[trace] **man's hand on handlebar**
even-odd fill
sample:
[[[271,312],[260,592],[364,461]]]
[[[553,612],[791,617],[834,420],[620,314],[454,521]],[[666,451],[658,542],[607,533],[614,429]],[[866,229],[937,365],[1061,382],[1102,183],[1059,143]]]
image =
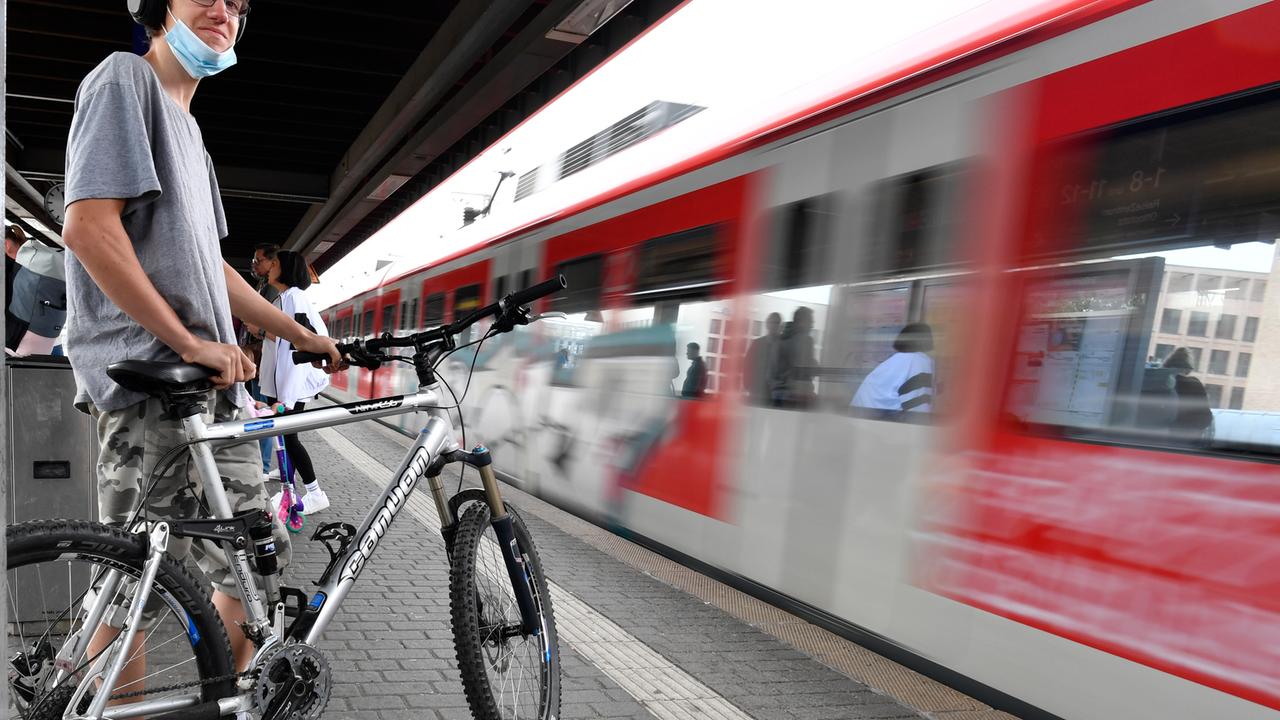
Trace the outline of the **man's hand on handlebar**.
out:
[[[306,335],[294,341],[293,346],[296,351],[307,352],[328,356],[328,360],[312,362],[313,366],[323,369],[327,373],[331,374],[346,369],[347,365],[338,350],[335,341],[331,338],[306,331]]]

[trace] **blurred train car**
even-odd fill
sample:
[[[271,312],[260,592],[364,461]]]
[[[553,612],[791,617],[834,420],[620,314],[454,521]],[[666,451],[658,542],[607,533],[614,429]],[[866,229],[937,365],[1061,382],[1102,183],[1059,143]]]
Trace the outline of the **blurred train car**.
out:
[[[324,314],[335,336],[367,336],[430,326],[560,271],[570,290],[544,307],[568,315],[454,354],[443,373],[467,408],[467,441],[490,445],[506,478],[532,493],[667,550],[1020,714],[1074,718],[1262,718],[1280,710],[1280,275],[1274,256],[1280,210],[1280,2],[1048,1],[962,37],[947,36],[887,60],[878,78],[652,177],[639,178],[331,307]],[[330,392],[343,400],[407,392],[412,376],[393,366],[336,377]],[[705,366],[705,391],[684,397],[690,342]]]

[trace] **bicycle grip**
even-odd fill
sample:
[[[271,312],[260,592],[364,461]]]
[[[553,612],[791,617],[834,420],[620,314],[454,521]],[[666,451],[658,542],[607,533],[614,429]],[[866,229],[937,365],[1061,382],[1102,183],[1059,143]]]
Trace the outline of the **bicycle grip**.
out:
[[[330,356],[327,354],[316,353],[301,351],[295,351],[292,356],[294,364],[298,365],[307,364],[312,362],[328,360]]]
[[[515,292],[508,296],[511,306],[522,306],[541,298],[555,293],[567,287],[566,281],[562,273],[554,277],[531,287]]]

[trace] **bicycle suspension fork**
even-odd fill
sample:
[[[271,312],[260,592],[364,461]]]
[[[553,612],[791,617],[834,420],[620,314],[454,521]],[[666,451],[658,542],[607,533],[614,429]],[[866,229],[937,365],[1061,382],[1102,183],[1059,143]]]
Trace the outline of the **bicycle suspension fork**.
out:
[[[491,514],[490,521],[498,541],[521,616],[523,633],[537,636],[541,631],[541,623],[534,600],[531,579],[524,550],[520,546],[515,533],[513,519],[506,510],[493,468],[491,455],[487,448],[480,446],[473,451],[467,461],[476,467],[479,472],[487,503]]]

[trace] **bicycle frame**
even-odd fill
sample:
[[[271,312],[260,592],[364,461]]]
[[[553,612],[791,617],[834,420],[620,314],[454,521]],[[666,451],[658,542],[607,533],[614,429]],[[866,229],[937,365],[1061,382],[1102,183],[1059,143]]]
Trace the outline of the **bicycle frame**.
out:
[[[292,638],[314,647],[417,484],[426,476],[443,527],[455,520],[439,472],[445,463],[458,460],[459,447],[447,407],[441,407],[438,380],[410,395],[386,397],[265,418],[209,424],[198,414],[182,419],[195,466],[203,481],[211,519],[230,519],[233,514],[214,460],[215,449],[264,437],[301,432],[413,412],[425,412],[429,417],[380,497],[368,513],[330,575],[302,611],[309,616],[304,637]],[[263,639],[256,649],[254,663],[285,639],[283,603],[277,599],[270,608],[253,577],[246,548],[223,543],[223,550],[241,591],[249,636]],[[516,542],[486,451],[466,458],[483,457],[478,466],[495,528],[499,536],[526,632],[539,632],[523,553],[515,555]],[[198,696],[160,699],[101,709],[105,719],[177,710],[197,705]],[[222,716],[243,709],[248,700],[243,692],[218,702]],[[274,575],[267,590],[268,599],[279,597]],[[90,610],[90,617],[101,617],[102,595]],[[120,648],[128,648],[134,632],[126,627]],[[117,669],[101,679],[106,686],[115,686]],[[139,593],[149,592],[148,584],[140,584]]]

